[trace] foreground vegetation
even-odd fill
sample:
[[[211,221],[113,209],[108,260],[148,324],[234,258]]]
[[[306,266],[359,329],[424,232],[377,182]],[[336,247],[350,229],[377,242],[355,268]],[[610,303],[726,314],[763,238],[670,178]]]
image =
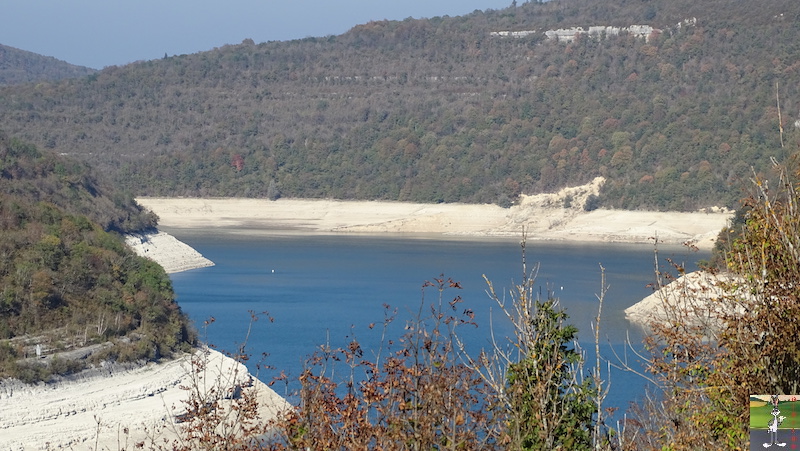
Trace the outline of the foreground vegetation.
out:
[[[131,361],[168,356],[194,342],[194,334],[176,303],[169,278],[161,267],[150,260],[138,257],[125,244],[121,234],[155,227],[156,216],[142,210],[133,200],[98,179],[85,164],[40,151],[33,146],[0,134],[0,288],[0,377],[14,377],[29,382],[48,379],[51,375],[73,372],[102,360]],[[57,352],[64,358],[51,358]]]

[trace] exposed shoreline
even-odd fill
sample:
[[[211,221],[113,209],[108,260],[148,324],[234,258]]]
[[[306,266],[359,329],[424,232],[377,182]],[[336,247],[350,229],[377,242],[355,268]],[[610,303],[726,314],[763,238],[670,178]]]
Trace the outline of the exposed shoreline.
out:
[[[206,258],[196,250],[163,231],[158,231],[151,233],[126,235],[126,244],[139,255],[153,260],[162,266],[168,274],[215,265],[212,261]]]
[[[747,299],[751,297],[748,293],[747,284],[736,276],[728,273],[714,274],[701,270],[683,274],[672,281],[665,281],[665,285],[625,310],[626,319],[646,328],[655,323],[670,324],[677,321],[698,326],[707,326],[709,331],[721,328],[725,315],[742,314],[741,307],[732,299]]]
[[[199,380],[199,387],[219,387],[226,389],[251,380],[245,366],[215,351],[206,348],[196,351],[206,366],[206,370],[195,376],[189,355],[162,363],[150,363],[132,368],[113,364],[78,374],[56,383],[28,385],[9,379],[0,382],[0,448],[11,450],[38,449],[132,449],[137,441],[152,444],[152,440],[174,440],[180,427],[175,417],[185,411],[184,400],[189,400],[189,392],[181,387],[191,387],[193,380]],[[266,421],[274,418],[278,411],[289,406],[287,402],[257,378],[252,378],[252,387],[245,390],[255,390],[262,419]]]
[[[162,227],[175,229],[236,230],[265,234],[287,231],[306,233],[424,234],[448,236],[495,237],[519,237],[524,227],[530,240],[588,242],[653,243],[654,236],[662,244],[680,244],[690,242],[702,249],[711,249],[721,229],[727,225],[733,211],[678,212],[631,211],[599,209],[588,212],[583,209],[586,197],[600,189],[602,179],[583,186],[563,189],[559,193],[523,196],[519,204],[506,209],[496,205],[450,204],[424,204],[372,201],[346,201],[319,199],[280,199],[276,200],[231,198],[138,198],[138,203],[158,214]]]

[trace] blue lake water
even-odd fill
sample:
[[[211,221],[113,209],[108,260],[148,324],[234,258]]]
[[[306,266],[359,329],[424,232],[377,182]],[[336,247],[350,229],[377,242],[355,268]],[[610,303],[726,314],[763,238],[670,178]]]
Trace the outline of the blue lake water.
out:
[[[196,324],[204,340],[223,350],[234,351],[245,338],[251,322],[249,312],[268,311],[274,322],[264,319],[254,322],[246,348],[256,361],[262,353],[269,353],[266,363],[276,370],[261,370],[258,377],[268,382],[282,370],[296,380],[306,359],[322,344],[343,348],[354,335],[361,343],[366,355],[379,349],[381,327],[369,328],[370,323],[382,324],[385,303],[399,310],[391,331],[397,339],[406,320],[412,319],[421,306],[437,302],[438,293],[430,288],[422,290],[423,283],[443,275],[460,283],[463,288],[444,290],[444,302],[460,295],[463,307],[474,310],[479,327],[461,329],[471,351],[488,345],[492,328],[498,338],[511,334],[510,327],[486,292],[485,274],[493,283],[498,294],[507,293],[522,277],[519,239],[429,239],[407,236],[316,235],[284,233],[240,233],[170,229],[166,230],[215,262],[215,266],[171,275],[179,304]],[[591,364],[595,358],[592,325],[596,315],[601,283],[600,263],[605,267],[607,290],[601,323],[601,357],[619,363],[612,350],[624,355],[628,338],[640,349],[642,332],[625,319],[623,310],[653,292],[646,286],[654,280],[654,247],[649,245],[543,243],[528,240],[527,259],[529,270],[538,264],[537,284],[544,298],[548,289],[553,290],[579,331],[579,340]],[[611,391],[605,405],[625,409],[630,401],[644,394],[645,381],[632,373],[611,369]],[[693,268],[693,263],[709,256],[682,248],[661,246],[658,259],[663,266],[667,257]],[[203,322],[213,316],[215,322],[203,332]],[[276,386],[278,393],[293,399],[286,389]],[[629,363],[639,365],[628,349]],[[297,382],[291,382],[288,391],[297,389]]]

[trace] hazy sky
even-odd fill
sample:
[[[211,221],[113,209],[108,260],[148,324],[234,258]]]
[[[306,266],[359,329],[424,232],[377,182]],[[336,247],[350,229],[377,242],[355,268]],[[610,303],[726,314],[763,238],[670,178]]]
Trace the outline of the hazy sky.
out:
[[[108,66],[158,58],[207,50],[227,44],[237,44],[247,37],[259,42],[341,34],[356,25],[373,20],[462,15],[476,10],[501,9],[511,5],[511,0],[289,0],[282,1],[262,0],[0,0],[0,44],[54,57],[71,63],[99,69]]]

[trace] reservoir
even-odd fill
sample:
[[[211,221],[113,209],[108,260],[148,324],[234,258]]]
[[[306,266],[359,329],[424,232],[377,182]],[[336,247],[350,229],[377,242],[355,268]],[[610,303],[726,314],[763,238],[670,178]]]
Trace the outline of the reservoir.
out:
[[[215,262],[215,266],[171,275],[178,303],[194,322],[203,340],[222,350],[232,352],[247,338],[247,351],[252,357],[249,366],[266,383],[282,371],[290,377],[288,386],[277,384],[272,388],[292,402],[305,361],[319,346],[344,347],[355,337],[361,344],[366,359],[382,350],[381,336],[386,304],[398,313],[388,329],[388,337],[398,339],[406,323],[439,302],[439,291],[421,286],[440,277],[458,282],[462,289],[446,288],[440,295],[445,304],[460,295],[459,311],[473,310],[477,327],[460,325],[457,330],[472,354],[489,346],[492,335],[501,343],[514,333],[495,301],[488,296],[483,274],[491,281],[498,295],[510,299],[509,290],[523,279],[520,239],[508,238],[449,238],[415,235],[336,235],[220,230],[205,233],[194,229],[165,229]],[[608,374],[608,362],[621,367],[623,362],[641,371],[641,360],[632,351],[642,351],[642,331],[625,319],[623,310],[651,293],[656,259],[664,270],[670,270],[667,258],[693,269],[696,261],[709,258],[708,252],[694,253],[683,247],[659,246],[657,256],[652,245],[553,243],[528,239],[526,251],[528,273],[537,267],[535,287],[543,300],[551,291],[569,316],[568,322],[579,328],[578,340],[587,358],[587,373],[595,364],[593,324],[596,316],[601,285],[601,264],[605,269],[607,289],[600,325],[601,358],[603,362],[603,378],[610,381],[610,392],[604,406],[619,408],[616,417],[620,417],[630,402],[644,395],[646,380],[632,373],[613,368]],[[251,324],[251,312],[270,314]],[[264,364],[274,369],[255,367],[266,353]],[[202,327],[212,317],[213,325]]]

